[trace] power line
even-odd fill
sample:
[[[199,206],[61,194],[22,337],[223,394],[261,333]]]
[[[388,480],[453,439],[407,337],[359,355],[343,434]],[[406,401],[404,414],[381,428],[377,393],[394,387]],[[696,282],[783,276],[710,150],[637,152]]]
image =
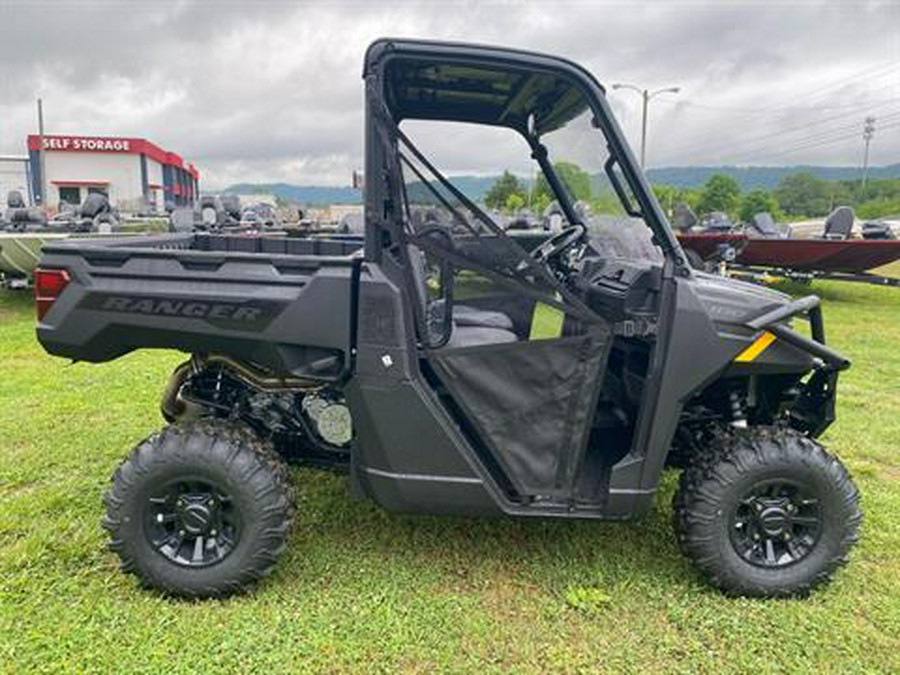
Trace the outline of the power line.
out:
[[[796,106],[780,108],[741,108],[717,106],[699,103],[689,100],[661,100],[659,103],[674,107],[688,106],[689,107],[720,112],[731,112],[737,114],[780,114],[785,112],[804,111],[822,111],[855,108],[862,108],[869,105],[878,104],[885,104],[900,101],[900,97],[871,100],[862,103],[858,103],[822,106]],[[895,87],[886,87],[875,91],[880,91],[884,89],[891,89]]]
[[[720,149],[713,148],[711,152],[722,152],[729,156],[740,154],[754,153],[759,149],[771,146],[771,139],[778,139],[811,129],[833,121],[845,119],[851,117],[858,117],[862,112],[871,113],[883,107],[886,103],[865,106],[861,109],[837,114],[785,128],[781,128],[776,131],[738,141]],[[688,155],[689,160],[702,152],[698,150]],[[710,148],[703,148],[703,154],[709,153]]]
[[[808,92],[793,97],[793,100],[806,99],[815,99],[833,92],[838,86],[846,83],[863,79],[877,79],[900,67],[900,61],[893,60],[876,66],[869,67],[833,81],[818,88]],[[877,75],[871,75],[872,72],[885,71]],[[869,77],[862,77],[867,74]]]
[[[788,148],[778,152],[771,153],[770,156],[778,156],[804,150],[831,145],[851,139],[858,139],[859,135],[858,131],[813,143],[808,143]],[[900,127],[900,121],[880,127],[881,131]]]
[[[804,100],[808,101],[820,98],[823,94],[832,93],[838,86],[851,81],[865,79],[878,79],[900,67],[900,62],[891,61],[878,65],[869,67],[833,81],[826,85],[789,98],[789,102]],[[820,124],[854,114],[851,110],[850,112],[805,124],[798,127],[793,127],[789,130],[809,128],[812,124]],[[866,111],[891,103],[893,98],[872,103],[859,104],[857,111]],[[774,133],[752,138],[743,142],[743,144],[754,143],[758,141],[783,134],[787,130],[780,130]],[[791,106],[787,105],[767,109],[768,113],[780,114],[791,111]],[[726,122],[707,129],[707,133],[716,133],[730,126],[732,122]],[[695,147],[693,143],[685,143],[677,146],[671,151],[677,153],[682,149]],[[700,151],[696,150],[687,156],[689,160],[698,155]],[[807,106],[814,109],[826,110],[826,107]],[[886,87],[875,90],[880,91],[891,87]],[[883,71],[876,75],[872,74],[879,71]],[[728,149],[734,149],[731,144]]]
[[[855,121],[851,124],[843,125],[824,130],[819,131],[809,136],[804,136],[792,139],[786,142],[793,143],[801,143],[831,136],[835,133],[851,129],[858,129],[858,121]],[[772,146],[772,141],[759,146],[743,150],[737,153],[737,156],[744,157],[762,154],[779,149]],[[888,113],[879,117],[880,120],[892,120],[900,116],[900,111]],[[733,154],[728,156],[735,156],[734,152]]]
[[[785,128],[781,128],[776,131],[747,139],[738,142],[737,146],[746,145],[757,145],[759,141],[786,135],[794,132],[807,130],[811,127],[820,126],[827,123],[851,117],[857,116],[863,112],[869,112],[884,107],[887,103],[865,105],[859,110],[845,112],[814,120],[804,122],[804,123]]]

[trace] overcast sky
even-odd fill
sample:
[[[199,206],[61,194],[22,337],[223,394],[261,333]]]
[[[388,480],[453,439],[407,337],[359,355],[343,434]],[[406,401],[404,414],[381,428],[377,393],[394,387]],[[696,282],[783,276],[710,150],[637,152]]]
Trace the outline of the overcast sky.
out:
[[[649,166],[812,163],[854,165],[861,163],[863,118],[876,117],[871,164],[900,162],[900,1],[764,2],[442,2],[104,2],[92,0],[61,2],[0,0],[0,154],[24,154],[26,134],[36,132],[35,98],[43,97],[47,133],[144,137],[181,154],[200,168],[204,188],[220,188],[237,181],[284,181],[301,184],[346,185],[352,169],[362,167],[362,57],[367,44],[380,35],[478,41],[565,55],[587,66],[605,86],[621,81],[652,89],[679,85],[679,94],[662,94],[650,103],[648,162]],[[609,91],[609,98],[636,151],[640,132],[640,99],[633,91]],[[476,153],[448,152],[449,171],[491,171],[497,160],[481,148]]]

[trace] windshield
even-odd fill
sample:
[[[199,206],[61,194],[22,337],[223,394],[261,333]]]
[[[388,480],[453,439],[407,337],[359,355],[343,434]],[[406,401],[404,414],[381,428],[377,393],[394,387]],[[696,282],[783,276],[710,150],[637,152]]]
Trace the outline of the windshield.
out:
[[[387,92],[388,107],[412,138],[412,143],[476,208],[459,208],[455,194],[449,199],[433,194],[436,183],[430,166],[414,172],[407,161],[402,168],[409,189],[406,201],[408,218],[414,225],[426,218],[455,222],[455,228],[476,229],[495,224],[529,249],[532,242],[526,233],[552,235],[576,223],[583,223],[609,255],[658,259],[662,257],[610,150],[604,132],[596,122],[591,101],[577,82],[554,71],[528,71],[485,64],[467,65],[429,60],[401,60],[390,65]]]
[[[593,113],[588,108],[563,126],[540,137],[541,144],[547,149],[548,158],[575,208],[576,214],[586,226],[595,245],[603,255],[661,261],[663,256],[658,246],[653,243],[652,233],[635,207],[636,201],[609,150],[604,135],[595,125]],[[539,205],[546,211],[554,202],[545,176],[539,176],[536,183]]]

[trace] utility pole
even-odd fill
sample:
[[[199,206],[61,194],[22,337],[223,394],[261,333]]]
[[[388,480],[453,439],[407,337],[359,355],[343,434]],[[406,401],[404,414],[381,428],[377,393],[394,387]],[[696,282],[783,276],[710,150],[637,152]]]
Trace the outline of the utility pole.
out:
[[[44,135],[43,110],[42,105],[42,99],[38,97],[37,104],[39,139],[39,168],[40,176],[39,191],[40,189],[39,201],[41,207],[46,207],[46,181],[45,158]]]
[[[865,119],[863,135],[865,145],[861,184],[861,188],[864,189],[866,187],[868,167],[870,143],[875,131],[875,123],[876,119],[870,116]]]
[[[656,96],[663,93],[679,93],[680,87],[670,87],[657,90],[651,92],[647,89],[642,89],[634,85],[620,83],[611,85],[613,90],[624,89],[629,89],[638,93],[642,98],[642,124],[641,139],[640,162],[641,168],[644,169],[646,164],[646,145],[648,112],[648,105],[650,100]]]

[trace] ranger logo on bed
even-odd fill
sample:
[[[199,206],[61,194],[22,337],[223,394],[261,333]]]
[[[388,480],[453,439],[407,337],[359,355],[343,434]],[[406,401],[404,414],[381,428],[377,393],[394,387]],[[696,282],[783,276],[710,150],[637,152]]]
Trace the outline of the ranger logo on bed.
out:
[[[81,304],[85,309],[136,314],[183,317],[190,319],[201,319],[211,324],[246,330],[256,330],[266,327],[282,309],[281,303],[266,301],[243,302],[188,300],[181,300],[168,297],[147,296],[131,297],[115,294],[93,294],[85,297]]]

